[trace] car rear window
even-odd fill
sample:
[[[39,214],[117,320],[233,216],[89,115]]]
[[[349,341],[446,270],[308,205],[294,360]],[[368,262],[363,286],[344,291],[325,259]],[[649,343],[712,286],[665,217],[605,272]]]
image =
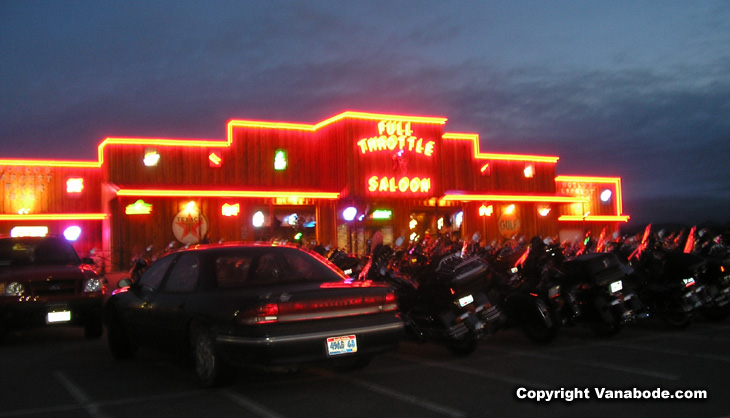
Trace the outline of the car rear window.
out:
[[[215,259],[216,278],[219,288],[230,288],[257,285],[296,282],[306,282],[310,281],[321,282],[342,281],[343,277],[317,259],[302,251],[292,248],[273,247],[275,248],[248,248],[237,251],[228,251],[218,254]]]

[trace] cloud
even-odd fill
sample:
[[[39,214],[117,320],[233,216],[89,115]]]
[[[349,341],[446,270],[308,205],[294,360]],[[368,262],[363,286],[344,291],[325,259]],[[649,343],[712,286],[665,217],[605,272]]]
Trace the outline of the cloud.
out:
[[[2,6],[1,45],[0,130],[3,157],[94,158],[97,144],[107,136],[224,138],[226,121],[232,118],[278,120],[313,123],[347,109],[449,117],[445,130],[480,133],[484,151],[559,155],[558,173],[622,176],[629,213],[640,209],[638,200],[688,195],[696,199],[730,199],[730,78],[730,39],[724,18],[730,11],[724,3],[687,7],[689,14],[659,7],[638,10],[609,5],[576,8],[506,3],[466,3],[461,8],[428,1],[415,13],[411,4],[390,2],[282,3],[232,1],[212,7],[196,2],[139,2],[90,5],[70,3],[6,3]]]

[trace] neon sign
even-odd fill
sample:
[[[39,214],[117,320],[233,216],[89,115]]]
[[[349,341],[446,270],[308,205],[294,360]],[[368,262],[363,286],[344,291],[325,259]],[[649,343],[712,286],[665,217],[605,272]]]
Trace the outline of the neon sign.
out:
[[[277,149],[275,153],[274,164],[274,169],[277,171],[281,171],[286,169],[287,165],[287,154],[286,150],[281,149]]]
[[[232,205],[227,203],[222,206],[221,211],[222,215],[228,217],[238,216],[240,212],[240,204],[234,204]]]
[[[49,231],[48,227],[44,226],[18,226],[11,229],[11,237],[43,237],[47,235]]]
[[[392,217],[392,211],[390,210],[375,210],[372,214],[372,219],[391,219]]]
[[[154,149],[150,149],[145,151],[145,156],[144,154],[143,162],[145,166],[150,167],[157,166],[158,163],[160,159],[161,158],[159,153]]]
[[[130,215],[136,215],[151,214],[153,206],[152,204],[149,204],[140,199],[134,203],[126,206],[125,209],[125,214]]]
[[[431,189],[431,179],[415,177],[411,178],[405,177],[401,177],[397,179],[394,177],[385,177],[371,176],[368,180],[368,190],[371,192],[385,192],[394,193],[398,192],[403,193],[409,192],[416,193],[428,193]]]
[[[222,165],[222,160],[223,162],[221,155],[219,151],[211,151],[209,155],[208,154],[209,166],[214,168],[223,166]]]
[[[67,194],[68,193],[81,193],[84,187],[83,183],[84,179],[82,178],[69,178],[66,183]]]
[[[362,154],[383,151],[403,151],[414,152],[429,157],[434,154],[435,141],[424,141],[424,139],[413,136],[413,132],[410,121],[385,120],[378,122],[378,135],[370,138],[364,138],[358,141],[357,144]]]

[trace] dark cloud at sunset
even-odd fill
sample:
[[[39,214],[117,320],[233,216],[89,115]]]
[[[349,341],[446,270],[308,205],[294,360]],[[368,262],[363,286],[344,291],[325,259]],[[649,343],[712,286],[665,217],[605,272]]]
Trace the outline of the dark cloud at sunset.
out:
[[[166,1],[144,2],[57,2],[5,0],[0,5],[0,158],[96,159],[96,146],[106,137],[223,138],[228,119],[252,119],[314,123],[346,110],[448,117],[445,131],[479,133],[483,151],[559,155],[558,174],[622,176],[626,210],[633,222],[730,222],[730,37],[730,4],[723,1],[613,2],[543,1],[403,2],[399,1],[221,2]]]

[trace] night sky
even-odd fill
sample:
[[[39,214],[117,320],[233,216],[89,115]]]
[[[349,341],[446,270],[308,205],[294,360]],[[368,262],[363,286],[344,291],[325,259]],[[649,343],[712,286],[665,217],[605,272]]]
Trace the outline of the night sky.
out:
[[[632,217],[628,226],[651,222],[722,223],[730,222],[730,1],[318,1],[66,1],[0,0],[0,159],[15,158],[96,160],[96,146],[107,136],[224,139],[227,120],[244,119],[315,123],[346,110],[448,117],[445,131],[480,133],[482,151],[558,155],[557,174],[623,177],[624,212]]]

